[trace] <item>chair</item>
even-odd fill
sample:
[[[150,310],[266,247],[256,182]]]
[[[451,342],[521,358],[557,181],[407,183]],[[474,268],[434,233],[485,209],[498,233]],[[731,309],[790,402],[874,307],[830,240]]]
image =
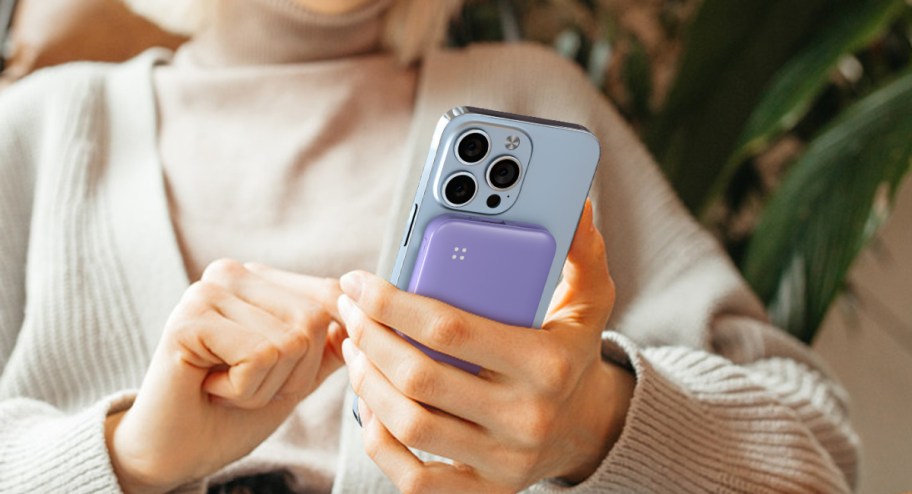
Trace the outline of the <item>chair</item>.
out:
[[[94,61],[117,62],[126,60],[152,46],[159,46],[174,49],[186,39],[166,32],[130,11],[121,0],[0,0],[0,40],[3,44],[3,60],[0,64],[0,85],[6,85],[40,68],[75,61]]]

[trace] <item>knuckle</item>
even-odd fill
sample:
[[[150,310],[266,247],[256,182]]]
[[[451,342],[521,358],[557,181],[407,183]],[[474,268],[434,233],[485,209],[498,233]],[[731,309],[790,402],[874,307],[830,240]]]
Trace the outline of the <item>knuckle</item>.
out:
[[[233,402],[234,405],[243,408],[249,408],[253,407],[251,401],[257,389],[257,385],[249,375],[246,373],[238,377],[235,384],[231,387],[231,392],[223,397]]]
[[[433,322],[430,326],[430,333],[426,336],[430,347],[439,350],[460,347],[464,342],[467,336],[467,332],[462,319],[459,315],[447,311],[436,316]]]
[[[433,397],[435,387],[435,381],[434,377],[426,365],[420,362],[410,361],[406,361],[400,367],[396,381],[400,391],[410,398],[421,400],[426,400]]]
[[[263,342],[254,349],[252,353],[251,360],[254,365],[259,368],[270,368],[276,365],[282,355],[282,351],[270,342]]]
[[[367,375],[363,366],[348,366],[349,377],[351,386],[356,395],[362,395],[365,388],[365,384],[367,379]]]
[[[332,319],[329,313],[317,306],[313,306],[306,310],[303,317],[307,328],[312,329],[323,329],[327,328]]]
[[[386,314],[389,309],[390,294],[386,286],[376,283],[367,282],[359,298],[358,303],[364,311],[371,315],[380,316]]]
[[[169,349],[177,351],[172,355],[176,362],[197,362],[199,359],[199,352],[194,350],[198,346],[199,335],[198,326],[187,320],[181,320],[169,325],[166,331],[165,337]]]
[[[553,396],[559,395],[566,390],[571,388],[574,377],[576,371],[573,358],[565,348],[555,346],[544,350],[540,354],[542,365],[542,370],[539,374],[539,380],[542,390],[547,394]]]
[[[382,451],[382,442],[380,436],[380,432],[378,428],[372,424],[368,424],[368,426],[363,429],[363,445],[365,453],[368,457],[375,461],[379,458]]]
[[[172,316],[165,328],[165,333],[170,339],[179,343],[180,348],[185,348],[187,347],[186,343],[191,336],[194,325],[190,323],[190,321],[182,317],[176,318]]]
[[[203,281],[196,281],[185,292],[183,300],[190,305],[197,308],[207,307],[217,300],[222,297],[222,291],[216,286],[210,283]]]
[[[305,332],[297,330],[287,332],[283,355],[284,354],[295,356],[299,356],[306,353],[308,351],[310,344],[310,338]]]
[[[338,280],[333,278],[321,278],[319,283],[322,291],[328,295],[331,300],[335,300],[343,293],[339,284]]]
[[[311,306],[300,306],[292,310],[290,315],[291,319],[290,323],[294,329],[307,330],[314,328],[324,327],[328,324],[329,320],[328,314],[318,308]]]
[[[298,306],[289,309],[285,318],[287,318],[286,322],[292,331],[301,329],[305,329],[309,327],[308,323],[309,317],[306,309]]]
[[[355,345],[361,348],[368,328],[365,317],[356,311],[346,319],[345,324],[348,336]]]
[[[523,419],[520,432],[521,436],[525,438],[532,450],[536,449],[541,445],[547,442],[549,438],[553,435],[557,416],[555,410],[547,404],[543,403],[538,403],[528,408]]]
[[[415,410],[405,416],[403,420],[398,421],[394,435],[404,444],[408,446],[420,449],[426,446],[427,437],[430,430],[427,417],[429,413],[423,409],[420,410]]]
[[[224,258],[211,262],[205,269],[201,279],[224,283],[232,281],[244,275],[247,271],[245,267],[238,261],[231,259]]]

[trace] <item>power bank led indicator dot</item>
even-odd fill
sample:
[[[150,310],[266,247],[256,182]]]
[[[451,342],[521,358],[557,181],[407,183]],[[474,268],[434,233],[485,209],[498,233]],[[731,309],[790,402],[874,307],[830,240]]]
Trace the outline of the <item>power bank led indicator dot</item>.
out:
[[[461,247],[457,246],[453,248],[455,253],[451,257],[452,260],[457,260],[461,261],[465,260],[465,254],[467,253],[468,249],[464,247],[460,248]]]

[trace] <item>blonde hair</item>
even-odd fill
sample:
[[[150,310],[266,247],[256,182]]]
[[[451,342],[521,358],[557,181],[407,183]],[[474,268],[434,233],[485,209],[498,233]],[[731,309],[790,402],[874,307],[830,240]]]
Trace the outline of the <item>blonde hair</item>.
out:
[[[395,0],[386,15],[386,26],[383,36],[383,44],[396,54],[397,58],[404,63],[410,63],[421,59],[428,51],[441,45],[445,41],[450,19],[459,12],[465,0]],[[123,0],[133,11],[145,17],[164,29],[174,33],[191,36],[206,27],[215,12],[217,0]]]

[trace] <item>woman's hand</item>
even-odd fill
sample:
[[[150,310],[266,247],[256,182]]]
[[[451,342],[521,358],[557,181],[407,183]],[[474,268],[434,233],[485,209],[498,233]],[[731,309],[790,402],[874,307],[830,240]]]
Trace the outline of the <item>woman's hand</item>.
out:
[[[602,361],[600,339],[614,303],[614,286],[607,267],[603,239],[593,226],[591,205],[587,203],[558,288],[542,331],[513,327],[475,316],[434,300],[401,291],[377,277],[357,271],[341,278],[344,294],[338,304],[350,338],[342,344],[354,390],[359,396],[366,452],[402,492],[515,492],[545,478],[560,478],[574,483],[583,481],[595,471],[620,434],[634,387],[634,377],[624,370]],[[484,367],[479,377],[433,360],[389,329],[394,327],[423,345]],[[412,447],[454,460],[456,465],[420,462],[406,447]]]
[[[122,414],[110,417],[107,426],[108,445],[115,471],[125,492],[162,492],[212,473],[249,453],[278,427],[301,400],[310,394],[332,371],[341,366],[341,357],[333,350],[344,336],[332,316],[340,292],[336,281],[287,273],[256,265],[244,265],[224,259],[209,266],[200,280],[189,288],[171,314],[133,407]]]

